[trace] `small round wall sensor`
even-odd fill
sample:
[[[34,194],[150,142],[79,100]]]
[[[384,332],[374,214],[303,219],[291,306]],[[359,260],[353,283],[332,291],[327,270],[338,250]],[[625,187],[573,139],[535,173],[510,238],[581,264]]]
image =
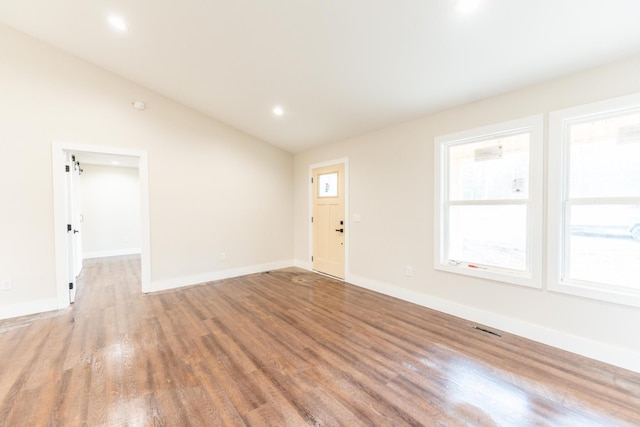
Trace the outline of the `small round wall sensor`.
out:
[[[135,109],[139,110],[143,110],[145,109],[145,105],[144,102],[140,101],[134,101],[133,104],[132,104]]]

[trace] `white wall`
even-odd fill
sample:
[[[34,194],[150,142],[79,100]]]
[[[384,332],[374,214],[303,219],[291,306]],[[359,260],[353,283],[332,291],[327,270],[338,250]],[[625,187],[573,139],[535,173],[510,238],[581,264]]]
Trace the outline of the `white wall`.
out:
[[[204,280],[291,264],[293,257],[292,155],[146,89],[4,26],[0,26],[0,155],[3,163],[0,174],[0,279],[12,278],[13,290],[0,292],[0,318],[13,316],[56,308],[52,174],[52,140],[144,151],[148,152],[151,257],[151,288],[156,289],[189,284]],[[147,110],[137,111],[130,104],[138,99],[146,102]],[[221,251],[226,251],[227,260],[220,260]]]
[[[86,164],[82,164],[83,172],[81,176],[82,222],[82,242],[83,258],[91,258],[141,253],[141,221],[139,172],[137,168]]]
[[[640,309],[561,294],[473,278],[434,270],[434,253],[434,140],[437,136],[640,91],[640,56],[628,60],[569,76],[374,132],[295,156],[295,251],[298,265],[309,267],[309,199],[308,168],[310,164],[348,156],[350,168],[350,214],[361,214],[361,223],[347,222],[349,236],[347,281],[426,305],[463,317],[640,371],[640,339],[636,339],[640,316]],[[413,277],[404,276],[407,264],[413,267]]]

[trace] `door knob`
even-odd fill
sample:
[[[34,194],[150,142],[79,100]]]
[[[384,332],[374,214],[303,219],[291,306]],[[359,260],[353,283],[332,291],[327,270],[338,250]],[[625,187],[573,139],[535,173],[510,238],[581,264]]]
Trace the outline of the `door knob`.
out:
[[[344,229],[342,228],[334,230],[342,233],[344,232]]]
[[[75,230],[74,228],[73,232],[74,234],[79,233],[79,230]]]

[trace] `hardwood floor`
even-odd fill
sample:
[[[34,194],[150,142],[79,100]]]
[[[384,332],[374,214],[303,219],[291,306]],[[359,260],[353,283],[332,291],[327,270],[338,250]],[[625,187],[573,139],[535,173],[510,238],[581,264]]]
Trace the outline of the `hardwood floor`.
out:
[[[75,306],[60,312],[0,322],[0,426],[216,426],[220,425],[291,426],[316,425],[373,426],[619,426],[640,425],[640,375],[509,335],[495,336],[473,328],[475,324],[298,269],[285,269],[151,295],[140,295],[139,260],[135,256],[86,261]]]

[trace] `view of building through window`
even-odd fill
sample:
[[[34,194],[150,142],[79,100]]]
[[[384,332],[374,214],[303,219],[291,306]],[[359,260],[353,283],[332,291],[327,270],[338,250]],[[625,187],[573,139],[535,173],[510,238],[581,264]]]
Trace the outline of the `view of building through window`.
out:
[[[619,286],[640,288],[640,111],[598,117],[585,121],[569,122],[565,130],[568,173],[566,193],[567,227],[569,232],[565,234],[565,264],[564,273],[569,280]]]
[[[499,136],[479,141],[450,146],[448,151],[449,163],[449,194],[448,257],[452,260],[515,270],[527,270],[527,230],[529,182],[529,154],[530,132]]]
[[[548,140],[544,138],[542,116],[534,116],[435,138],[436,162],[435,186],[436,200],[436,269],[536,287],[630,305],[640,306],[640,94],[549,112]],[[542,281],[542,241],[547,243],[547,282]],[[547,181],[545,195],[542,184],[543,178]],[[548,154],[543,158],[543,146]]]

